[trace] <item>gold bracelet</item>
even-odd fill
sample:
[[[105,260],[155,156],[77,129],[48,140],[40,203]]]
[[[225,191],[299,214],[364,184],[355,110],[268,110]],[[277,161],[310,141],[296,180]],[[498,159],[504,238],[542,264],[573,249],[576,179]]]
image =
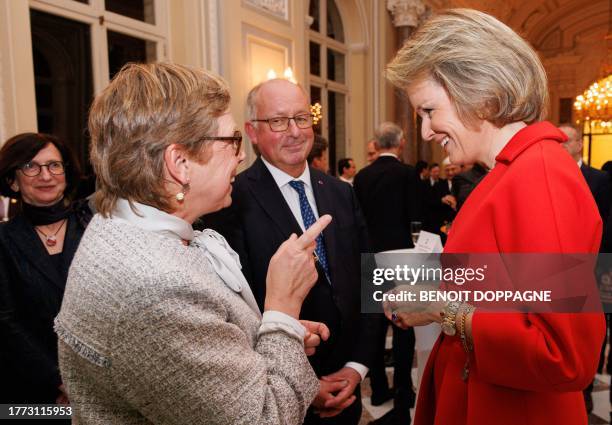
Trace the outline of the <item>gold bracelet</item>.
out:
[[[461,341],[465,352],[469,354],[469,352],[473,350],[473,346],[469,343],[466,332],[466,323],[467,317],[471,312],[475,310],[475,308],[468,304],[464,303],[461,307],[462,307],[461,315],[459,323],[459,329]]]
[[[462,371],[462,381],[467,382],[469,376],[470,370],[470,351],[472,351],[473,347],[468,341],[466,333],[466,323],[467,317],[471,312],[475,310],[475,307],[465,303],[461,304],[461,316],[459,322],[459,330],[460,336],[464,350],[466,353],[466,359],[464,367]]]

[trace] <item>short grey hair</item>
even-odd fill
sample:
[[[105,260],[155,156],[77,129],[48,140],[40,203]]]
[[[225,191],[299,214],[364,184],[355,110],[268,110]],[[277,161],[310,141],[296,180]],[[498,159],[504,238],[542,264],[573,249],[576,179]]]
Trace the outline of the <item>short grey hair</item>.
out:
[[[376,130],[375,134],[376,144],[379,149],[390,149],[399,147],[403,136],[403,131],[397,124],[390,122],[382,122]]]
[[[247,96],[246,103],[246,117],[247,121],[251,122],[254,126],[258,123],[252,121],[258,119],[258,112],[257,108],[258,96],[260,89],[265,85],[272,82],[280,80],[286,81],[285,79],[277,78],[276,79],[266,80],[261,82],[252,88],[249,92]],[[303,92],[309,103],[310,103],[310,97],[304,88],[300,85],[296,84]]]
[[[576,139],[578,140],[582,140],[583,136],[583,130],[582,126],[579,126],[574,124],[570,122],[566,122],[559,124],[558,129],[567,128],[573,130],[576,134]]]

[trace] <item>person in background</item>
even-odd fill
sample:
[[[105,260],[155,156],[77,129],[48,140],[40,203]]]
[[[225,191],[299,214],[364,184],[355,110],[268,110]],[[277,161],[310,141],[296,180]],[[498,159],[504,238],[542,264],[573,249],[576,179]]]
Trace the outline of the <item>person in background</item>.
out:
[[[461,172],[453,178],[453,193],[456,203],[456,212],[458,213],[470,194],[487,173],[487,170],[481,165],[477,163],[472,164],[466,164],[461,167]]]
[[[69,402],[58,369],[57,339],[53,331],[53,320],[60,310],[69,268],[91,215],[86,203],[73,201],[72,197],[79,183],[79,166],[65,142],[53,136],[39,133],[23,133],[8,139],[0,151],[0,192],[4,196],[21,200],[22,211],[9,221],[0,225],[0,338],[2,342],[0,367],[3,383],[0,392],[0,403],[63,404]]]
[[[446,210],[446,214],[444,220],[450,223],[456,214],[456,200],[453,194],[454,177],[460,172],[461,168],[459,165],[453,164],[450,161],[449,157],[445,157],[442,163],[444,168],[445,178],[440,180],[439,184],[440,188],[441,202],[448,207]]]
[[[353,185],[353,180],[356,173],[356,167],[353,158],[343,158],[338,161],[338,175],[340,180]]]
[[[312,167],[326,174],[329,172],[329,167],[328,150],[329,144],[327,140],[320,135],[316,134],[312,148],[308,156],[308,164]]]
[[[602,165],[601,170],[606,172],[608,175],[611,181],[612,181],[612,161],[607,161]]]
[[[372,252],[413,248],[410,223],[417,220],[419,203],[418,183],[415,170],[412,166],[404,164],[399,160],[405,141],[402,129],[392,122],[383,122],[376,130],[376,143],[379,149],[379,156],[375,161],[356,174],[354,184],[355,192],[363,210],[368,228],[369,245]],[[372,424],[383,425],[410,424],[410,408],[414,406],[415,396],[411,374],[415,345],[415,336],[413,328],[403,329],[392,325],[393,333],[393,355],[394,361],[393,392],[389,388],[384,361],[386,335],[389,321],[381,320],[375,361],[370,370],[370,379],[372,390],[371,404],[379,405],[392,398],[394,399],[394,409]]]
[[[316,237],[332,218],[323,215],[301,238],[292,234],[266,262],[268,291],[262,315],[242,271],[238,257],[221,235],[209,229],[195,233],[191,223],[202,214],[219,210],[232,202],[231,182],[245,156],[241,148],[242,137],[229,111],[231,93],[223,79],[205,70],[172,64],[127,64],[93,101],[89,117],[89,132],[91,136],[91,161],[99,182],[95,200],[97,212],[82,240],[71,267],[64,300],[55,328],[59,337],[60,368],[71,402],[74,422],[82,424],[300,424],[320,385],[305,355],[312,354],[319,340],[328,338],[329,331],[323,324],[297,321],[302,303],[317,278],[313,255]]]
[[[604,252],[604,248],[611,242],[606,240],[609,223],[610,207],[612,186],[609,177],[605,171],[598,170],[584,163],[582,158],[583,148],[583,139],[582,134],[579,128],[571,124],[562,124],[558,127],[569,139],[562,145],[572,157],[577,164],[586,181],[589,188],[597,205],[603,224],[604,231],[600,248],[600,252]],[[592,390],[593,392],[594,378],[591,384],[583,391],[584,395],[587,413],[592,413],[593,407]],[[597,369],[602,368],[605,355],[606,341],[604,338],[600,356],[600,364]],[[612,344],[612,332],[610,332],[610,325],[611,315],[606,315],[607,323],[608,339]],[[607,364],[610,365],[610,359]]]
[[[438,163],[433,163],[428,166],[429,186],[432,187],[439,181],[440,177],[440,167]]]
[[[453,9],[431,17],[414,32],[387,67],[387,76],[393,85],[404,91],[417,114],[422,118],[421,134],[424,140],[439,144],[455,164],[480,162],[491,170],[471,194],[454,222],[444,249],[444,253],[575,253],[596,254],[600,244],[602,225],[595,202],[574,160],[561,148],[566,136],[549,122],[543,121],[548,103],[548,85],[543,65],[534,49],[511,29],[491,16],[472,9]],[[495,425],[537,424],[541,425],[586,424],[587,418],[582,392],[594,376],[605,331],[605,321],[601,313],[500,313],[488,312],[465,303],[434,303],[424,311],[386,311],[401,327],[418,326],[444,320],[445,326],[430,355],[421,383],[414,424]]]
[[[429,174],[429,178],[423,182],[425,183],[422,187],[423,230],[440,235],[444,239],[444,233],[441,228],[454,210],[449,206],[448,202],[444,202],[443,198],[448,194],[447,184],[446,180],[440,177],[440,167],[438,163],[433,163],[428,166]]]
[[[583,140],[581,131],[576,127],[570,124],[562,124],[558,127],[569,139],[562,145],[575,161],[586,181],[596,203],[605,228],[607,217],[609,216],[612,191],[608,176],[605,171],[598,170],[584,163],[582,158],[583,148]]]
[[[378,148],[377,148],[375,139],[369,140],[366,146],[366,159],[368,164],[370,164],[375,160],[377,159],[379,153],[378,152]]]
[[[429,176],[429,170],[427,162],[422,160],[418,160],[415,166],[416,173],[420,180],[424,181],[428,180]]]

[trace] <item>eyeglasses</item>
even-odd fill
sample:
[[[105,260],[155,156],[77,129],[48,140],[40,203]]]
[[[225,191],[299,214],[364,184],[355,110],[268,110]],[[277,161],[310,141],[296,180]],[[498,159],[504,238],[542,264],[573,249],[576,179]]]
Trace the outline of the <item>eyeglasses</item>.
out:
[[[242,140],[242,135],[240,130],[236,130],[233,136],[222,137],[220,136],[208,136],[202,137],[201,141],[202,140],[225,141],[230,142],[233,144],[235,151],[235,155],[239,157]]]
[[[289,126],[289,121],[293,120],[298,128],[303,129],[311,128],[313,125],[313,116],[310,114],[302,114],[292,117],[276,117],[268,119],[260,119],[250,120],[253,122],[267,122],[271,130],[275,132],[283,132],[287,130]]]
[[[39,164],[35,162],[31,161],[22,165],[19,169],[25,176],[32,177],[38,176],[42,172],[42,168],[46,166],[50,174],[57,175],[63,175],[65,172],[65,166],[64,162],[60,161],[52,161],[45,164]]]

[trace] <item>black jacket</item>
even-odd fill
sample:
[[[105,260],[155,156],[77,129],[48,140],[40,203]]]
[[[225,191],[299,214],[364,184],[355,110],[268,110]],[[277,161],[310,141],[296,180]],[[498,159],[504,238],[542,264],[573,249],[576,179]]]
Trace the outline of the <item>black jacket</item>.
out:
[[[91,218],[91,213],[85,204],[80,204],[68,217],[62,256],[62,268],[58,271],[31,223],[21,213],[0,226],[0,342],[0,372],[2,380],[2,389],[0,393],[0,403],[54,403],[59,394],[58,387],[61,382],[58,368],[56,335],[53,330],[53,321],[60,309],[69,267],[87,224]]]
[[[403,164],[396,158],[389,156],[380,156],[371,164],[358,172],[354,180],[354,187],[356,194],[363,209],[367,224],[371,250],[375,252],[413,247],[410,229],[410,221],[418,221],[420,197],[416,172],[413,167]]]
[[[316,354],[308,358],[318,376],[336,372],[348,361],[354,361],[370,366],[374,348],[372,332],[377,328],[370,326],[371,318],[360,313],[360,252],[367,252],[367,236],[365,222],[351,186],[337,179],[310,168],[311,180],[319,215],[330,214],[334,219],[323,232],[331,278],[331,286],[319,267],[319,279],[306,298],[299,318],[324,322],[330,329],[332,337],[317,348]],[[301,229],[265,164],[258,158],[252,166],[237,176],[233,188],[231,206],[217,213],[203,217],[202,222],[204,226],[215,229],[225,236],[231,246],[239,254],[244,274],[252,289],[259,306],[263,309],[266,290],[266,276],[270,259],[277,249],[292,233],[301,234]]]

